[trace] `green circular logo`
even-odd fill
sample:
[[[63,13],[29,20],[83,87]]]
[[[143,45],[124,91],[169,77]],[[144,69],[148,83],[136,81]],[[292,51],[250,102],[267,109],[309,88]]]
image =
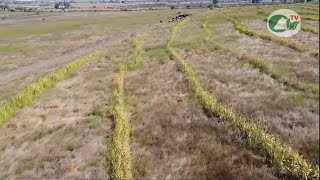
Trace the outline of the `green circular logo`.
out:
[[[299,31],[301,27],[301,17],[295,12],[291,10],[285,9],[282,9],[275,11],[269,15],[267,22],[267,26],[270,32],[275,35],[277,36],[284,37],[289,37],[294,35],[299,32]]]

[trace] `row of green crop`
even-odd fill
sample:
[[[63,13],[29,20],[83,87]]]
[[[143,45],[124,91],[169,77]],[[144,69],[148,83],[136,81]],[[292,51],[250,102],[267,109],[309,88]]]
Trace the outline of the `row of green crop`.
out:
[[[73,73],[82,65],[86,63],[96,57],[102,53],[100,51],[96,51],[82,56],[63,66],[56,71],[48,74],[41,78],[35,82],[28,85],[18,94],[2,104],[0,107],[0,125],[7,121],[16,114],[18,110],[30,104],[40,95],[46,90],[54,86],[57,82],[65,79]]]
[[[142,49],[138,37],[134,37],[132,40],[133,54],[125,63],[120,65],[115,72],[112,82],[112,93],[111,108],[110,110],[114,120],[114,133],[110,143],[110,155],[111,173],[114,179],[119,180],[128,179],[132,179],[132,157],[130,147],[130,143],[131,125],[130,120],[126,112],[125,107],[124,84],[124,79],[125,75],[128,71],[133,69],[137,67],[142,61],[141,55]]]
[[[274,79],[283,84],[287,86],[295,89],[313,93],[315,94],[319,94],[319,85],[314,83],[311,83],[297,82],[283,77],[279,70],[275,70],[267,61],[262,58],[252,54],[248,52],[240,52],[233,49],[229,47],[219,44],[212,36],[209,29],[208,20],[208,16],[206,13],[205,16],[203,20],[200,27],[204,29],[204,33],[203,37],[204,41],[209,43],[214,46],[212,47],[215,49],[222,50],[226,52],[231,52],[236,58],[244,60],[256,68],[257,68],[262,72],[269,75]]]
[[[319,54],[318,50],[315,49],[307,46],[308,45],[303,44],[296,40],[292,39],[284,38],[269,34],[267,34],[260,32],[254,30],[242,24],[238,19],[228,16],[223,13],[220,13],[234,24],[236,30],[247,35],[252,36],[259,37],[264,39],[273,41],[278,43],[282,45],[285,45],[296,50],[303,52],[303,51],[307,51],[311,53],[312,55],[316,56]]]
[[[207,43],[210,39],[210,33],[211,35],[210,30],[208,27],[208,24],[209,18],[208,14],[205,14],[205,16],[201,23],[201,28],[205,30],[204,31],[203,38],[205,43]]]
[[[302,157],[299,153],[284,145],[257,125],[249,122],[246,118],[238,116],[229,108],[220,102],[214,97],[212,97],[208,91],[204,89],[202,85],[198,80],[194,71],[188,64],[175,50],[172,45],[173,41],[169,40],[167,46],[168,51],[171,55],[182,67],[186,76],[189,88],[205,109],[213,115],[229,122],[233,130],[237,131],[245,137],[247,147],[256,151],[270,160],[281,172],[300,179],[319,179],[319,169],[318,165],[312,165]],[[184,22],[188,21],[186,21],[179,23],[171,29],[174,29],[173,34],[170,35],[170,39],[174,39],[176,33]]]

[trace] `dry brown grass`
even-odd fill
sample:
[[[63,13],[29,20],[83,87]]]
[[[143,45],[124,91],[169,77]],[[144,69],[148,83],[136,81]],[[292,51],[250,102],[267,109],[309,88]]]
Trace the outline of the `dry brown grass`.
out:
[[[273,170],[267,167],[264,160],[246,149],[231,145],[230,144],[234,141],[242,142],[239,138],[234,136],[223,123],[219,123],[218,119],[206,116],[203,111],[197,103],[188,98],[188,93],[184,78],[178,67],[171,61],[163,64],[158,62],[152,55],[147,53],[144,58],[146,60],[144,68],[141,71],[128,74],[126,86],[126,91],[130,102],[133,107],[131,111],[133,122],[133,142],[132,147],[134,160],[133,172],[134,178],[141,179],[163,179],[167,178],[184,179],[209,179],[216,177],[219,179],[236,179],[240,176],[244,178],[248,178],[261,177],[261,179],[278,179],[272,174]],[[143,85],[139,82],[144,81]]]
[[[319,158],[319,132],[318,127],[319,101],[317,96],[306,96],[299,92],[291,90],[264,74],[237,59],[228,51],[208,47],[202,42],[200,24],[203,10],[178,10],[169,11],[135,12],[130,15],[138,21],[133,23],[130,19],[116,22],[124,29],[137,25],[150,24],[146,30],[149,34],[142,38],[144,64],[139,71],[129,72],[124,80],[125,105],[132,120],[132,132],[133,178],[138,179],[272,179],[291,179],[282,176],[270,165],[266,159],[245,148],[244,138],[229,130],[230,124],[212,116],[191,98],[192,94],[188,90],[183,68],[173,62],[166,49],[166,42],[172,23],[159,23],[159,20],[168,20],[179,11],[194,14],[188,27],[179,32],[175,41],[180,54],[189,62],[199,77],[199,80],[219,102],[223,102],[251,121],[259,124],[286,144],[301,152],[307,160],[314,161]],[[83,68],[70,79],[59,83],[57,87],[44,94],[37,102],[19,112],[17,116],[0,127],[0,179],[21,178],[27,179],[42,178],[66,178],[109,179],[109,158],[107,154],[112,133],[112,119],[109,111],[112,74],[117,66],[129,56],[129,39],[104,50],[106,54],[103,58],[95,60]],[[308,55],[260,38],[246,36],[235,31],[231,24],[212,11],[209,19],[211,31],[232,48],[260,55],[274,67],[279,66],[286,76],[298,81],[319,82],[318,62]],[[19,21],[35,23],[33,18],[20,19],[17,17],[10,20],[13,24]],[[1,86],[3,92],[15,87],[14,83],[21,84],[22,79],[11,84],[5,89]],[[127,17],[128,12],[118,12],[120,17]],[[50,35],[47,40],[56,37]],[[75,17],[68,16],[70,21]],[[249,17],[240,17],[244,20]],[[57,17],[64,19],[63,15]]]
[[[14,118],[8,123],[4,124],[0,127],[1,147],[0,157],[2,158],[0,178],[6,178],[99,178],[108,179],[108,164],[106,160],[106,151],[107,153],[106,139],[110,137],[112,132],[111,127],[113,121],[109,118],[108,105],[110,93],[108,90],[111,83],[112,73],[118,63],[123,60],[127,52],[125,43],[108,49],[106,53],[116,50],[121,50],[121,52],[100,58],[91,62],[79,71],[75,77],[67,81],[60,83],[53,89],[41,96],[38,102],[24,109]],[[113,59],[112,63],[109,59]],[[78,91],[70,91],[76,89]]]

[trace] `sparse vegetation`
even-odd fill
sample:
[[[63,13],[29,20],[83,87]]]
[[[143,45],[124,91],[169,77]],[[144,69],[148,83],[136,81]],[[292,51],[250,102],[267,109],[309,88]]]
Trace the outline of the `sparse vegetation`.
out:
[[[113,78],[112,93],[112,98],[111,113],[114,119],[114,133],[110,145],[111,145],[110,150],[111,169],[113,178],[118,180],[127,179],[132,179],[132,171],[131,173],[132,165],[132,160],[130,146],[131,123],[125,108],[124,85],[124,79],[126,72],[132,70],[140,65],[139,64],[142,62],[141,53],[142,49],[138,37],[134,37],[132,41],[133,51],[133,56],[129,57],[126,63],[120,65],[117,69]]]

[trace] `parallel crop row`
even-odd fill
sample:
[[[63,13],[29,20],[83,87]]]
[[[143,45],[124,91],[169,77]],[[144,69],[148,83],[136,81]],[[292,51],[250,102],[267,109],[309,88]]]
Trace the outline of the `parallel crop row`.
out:
[[[281,172],[300,179],[319,179],[319,166],[311,164],[307,161],[295,151],[290,148],[285,146],[279,141],[269,134],[256,124],[250,122],[245,118],[237,116],[232,110],[220,102],[215,98],[211,96],[209,92],[204,89],[202,85],[198,80],[194,71],[188,64],[175,50],[172,46],[172,41],[168,41],[167,49],[173,57],[182,67],[186,76],[189,87],[204,108],[213,115],[218,117],[231,123],[231,127],[236,131],[241,133],[245,138],[247,146],[251,149],[255,150],[270,160]],[[183,23],[179,23],[173,28],[175,33]],[[175,34],[171,34],[170,39],[174,39]]]
[[[242,53],[244,54],[238,56],[238,58],[241,58],[247,60],[249,64],[253,65],[256,68],[261,69],[259,70],[269,75],[274,79],[277,80],[287,86],[291,87],[295,89],[304,91],[311,92],[315,94],[319,94],[319,85],[314,83],[310,83],[296,82],[282,77],[280,73],[272,68],[270,67],[272,66],[263,59],[247,52]]]
[[[282,45],[285,45],[296,50],[303,52],[303,51],[307,51],[316,56],[319,53],[318,50],[311,48],[304,44],[303,44],[296,40],[279,37],[269,34],[262,33],[254,30],[244,25],[238,20],[229,16],[222,14],[223,15],[234,24],[236,30],[240,31],[240,32],[245,34],[251,36],[259,37],[264,39],[273,41],[278,43]]]
[[[201,23],[201,28],[204,29],[204,33],[203,38],[205,43],[207,43],[210,39],[210,33],[211,35],[210,30],[208,27],[208,21],[209,19],[208,14],[205,14],[205,16]]]
[[[0,125],[7,121],[16,114],[18,110],[30,104],[40,95],[46,90],[54,86],[58,82],[67,78],[73,73],[82,65],[86,63],[96,57],[102,53],[99,51],[93,52],[80,57],[65,65],[56,71],[48,74],[41,78],[37,81],[28,85],[18,94],[0,106]]]
[[[282,74],[278,71],[272,68],[271,64],[270,64],[265,60],[262,58],[252,54],[248,52],[239,52],[232,49],[228,47],[224,46],[221,45],[211,38],[212,36],[208,27],[208,15],[205,15],[204,19],[201,24],[201,28],[205,29],[204,30],[204,41],[207,42],[211,43],[215,49],[224,50],[222,51],[230,52],[236,57],[239,59],[245,60],[251,65],[256,68],[257,68],[262,72],[269,75],[274,79],[281,83],[282,83],[287,86],[295,89],[313,93],[315,94],[319,94],[319,85],[317,84],[312,83],[296,82],[282,77]]]
[[[130,143],[131,125],[130,120],[126,112],[125,107],[124,84],[124,78],[126,73],[131,70],[137,67],[142,61],[141,55],[141,51],[142,51],[139,39],[136,36],[132,41],[133,51],[133,55],[128,59],[126,63],[120,65],[117,69],[114,75],[112,85],[112,92],[111,111],[114,121],[114,132],[113,136],[111,140],[110,155],[111,163],[111,170],[113,178],[117,180],[132,179],[132,171],[131,173],[132,165],[132,158],[130,148]]]

